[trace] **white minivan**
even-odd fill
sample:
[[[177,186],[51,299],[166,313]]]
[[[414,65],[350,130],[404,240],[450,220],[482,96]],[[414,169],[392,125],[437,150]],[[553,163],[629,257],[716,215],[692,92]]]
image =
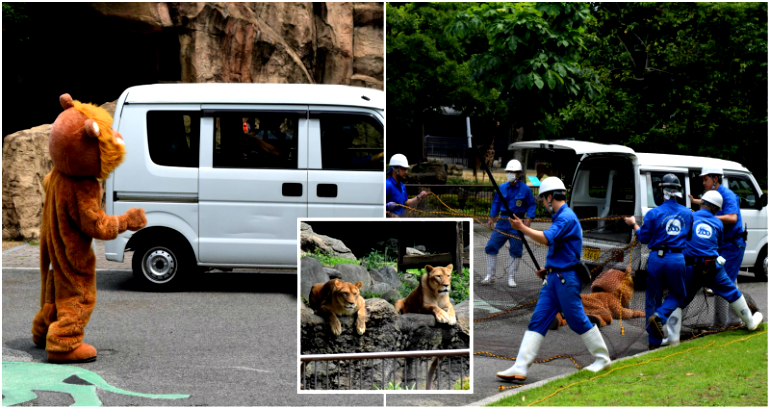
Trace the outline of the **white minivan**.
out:
[[[757,278],[767,280],[767,250],[768,246],[767,199],[751,172],[740,163],[718,159],[702,157],[661,154],[639,153],[625,146],[570,140],[541,140],[512,143],[508,150],[531,149],[536,151],[527,151],[527,158],[556,163],[551,157],[557,157],[556,161],[566,162],[573,158],[576,163],[571,185],[567,185],[569,192],[569,205],[579,218],[631,215],[643,216],[651,209],[662,203],[657,187],[663,175],[670,173],[677,175],[685,191],[680,203],[695,210],[700,207],[691,203],[688,194],[698,198],[703,192],[701,169],[706,166],[721,167],[725,172],[724,183],[740,197],[741,216],[748,233],[747,245],[742,266],[753,270]],[[623,223],[604,223],[596,220],[584,235],[583,261],[589,264],[604,262],[620,245],[630,243],[633,237],[630,228]],[[648,253],[646,246],[642,246],[641,255],[634,260],[632,270],[645,271]],[[618,259],[608,262],[609,266],[624,268],[623,260]]]
[[[123,135],[126,148],[125,160],[106,181],[106,213],[122,214],[131,207],[144,208],[149,224],[138,232],[128,231],[105,243],[107,260],[122,262],[125,250],[134,249],[132,265],[136,277],[150,287],[161,288],[174,286],[195,272],[211,268],[296,268],[297,234],[296,219],[302,217],[384,217],[384,92],[366,88],[331,85],[281,84],[158,84],[132,87],[123,92],[116,104],[113,127]]]

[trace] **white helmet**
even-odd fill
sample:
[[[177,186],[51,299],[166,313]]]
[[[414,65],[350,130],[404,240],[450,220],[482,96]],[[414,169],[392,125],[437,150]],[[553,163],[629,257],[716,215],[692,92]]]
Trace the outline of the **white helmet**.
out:
[[[710,167],[703,167],[700,175],[698,176],[704,176],[714,174],[722,176],[724,174],[722,168],[718,167],[714,167],[708,166]]]
[[[720,193],[714,190],[712,190],[704,193],[701,199],[709,204],[717,207],[721,209],[723,203],[723,199]]]
[[[543,195],[549,192],[556,191],[566,191],[566,188],[562,181],[557,177],[549,177],[542,181],[540,186],[538,195]]]
[[[404,154],[394,154],[391,158],[389,164],[390,167],[398,167],[407,168],[409,167],[407,159]]]
[[[508,162],[506,167],[505,170],[507,172],[521,172],[522,170],[522,166],[521,164],[518,160],[514,159]]]

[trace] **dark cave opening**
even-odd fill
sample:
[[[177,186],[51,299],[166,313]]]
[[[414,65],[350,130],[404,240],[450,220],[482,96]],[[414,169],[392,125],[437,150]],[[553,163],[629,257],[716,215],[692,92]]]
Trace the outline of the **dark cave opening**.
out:
[[[99,105],[116,100],[126,88],[135,85],[181,81],[179,31],[174,29],[157,30],[147,25],[131,24],[119,19],[104,17],[83,3],[24,3],[21,10],[24,18],[11,22],[4,12],[3,29],[3,116],[2,127],[3,137],[17,131],[52,122],[62,110],[57,100],[62,93],[70,93],[74,99]]]

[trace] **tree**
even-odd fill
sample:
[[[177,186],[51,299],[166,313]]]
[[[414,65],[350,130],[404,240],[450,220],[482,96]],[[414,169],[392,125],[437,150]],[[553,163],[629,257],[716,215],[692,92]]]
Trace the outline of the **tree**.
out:
[[[706,156],[738,161],[749,167],[763,186],[767,186],[767,78],[767,3],[597,3],[585,37],[587,52],[582,63],[598,76],[605,92],[593,100],[583,99],[574,101],[548,118],[549,128],[560,134],[573,136],[577,139],[627,145],[639,151]],[[753,160],[758,149],[762,153],[760,161]]]
[[[565,106],[573,99],[584,95],[590,99],[599,92],[595,75],[580,66],[586,20],[590,17],[588,3],[489,3],[475,6],[459,13],[447,30],[449,34],[460,39],[471,37],[482,37],[487,39],[487,46],[479,52],[470,55],[468,65],[483,92],[498,96],[505,104],[498,113],[511,118],[522,126],[529,126],[537,123],[547,117],[548,113]],[[541,137],[548,134],[548,129],[538,128]]]

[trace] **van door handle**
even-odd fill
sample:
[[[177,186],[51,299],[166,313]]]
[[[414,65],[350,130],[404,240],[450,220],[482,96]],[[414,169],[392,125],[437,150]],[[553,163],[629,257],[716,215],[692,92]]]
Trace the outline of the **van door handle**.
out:
[[[303,190],[303,185],[300,183],[284,183],[282,186],[282,192],[283,196],[296,197],[301,197]]]
[[[317,184],[317,197],[326,197],[333,198],[337,197],[338,193],[338,189],[336,184]]]

